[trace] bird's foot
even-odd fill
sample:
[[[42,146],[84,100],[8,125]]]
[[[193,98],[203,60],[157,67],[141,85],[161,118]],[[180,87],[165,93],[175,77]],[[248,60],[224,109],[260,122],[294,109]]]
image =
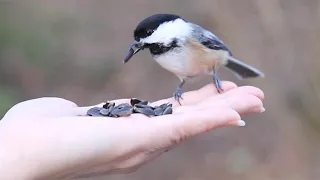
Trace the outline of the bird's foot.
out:
[[[214,83],[217,90],[220,95],[223,91],[221,84],[221,82],[218,76],[216,75],[214,78]]]
[[[183,93],[181,88],[177,88],[173,95],[174,98],[181,106],[180,99],[183,99],[182,96]]]

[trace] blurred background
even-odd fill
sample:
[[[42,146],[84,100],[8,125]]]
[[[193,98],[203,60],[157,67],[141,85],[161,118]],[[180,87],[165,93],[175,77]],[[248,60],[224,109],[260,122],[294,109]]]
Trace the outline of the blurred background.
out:
[[[147,50],[139,53],[126,65],[121,64],[132,40],[133,30],[140,20],[155,13],[172,13],[177,14],[214,32],[229,46],[236,57],[260,69],[265,72],[266,78],[239,81],[228,71],[224,69],[220,71],[222,80],[230,80],[240,85],[252,85],[261,88],[265,93],[265,104],[266,112],[262,114],[244,116],[248,126],[241,128],[222,128],[191,139],[132,174],[109,176],[90,179],[95,180],[109,179],[116,180],[199,180],[225,179],[232,180],[244,179],[249,180],[315,180],[320,178],[320,110],[320,80],[319,62],[320,48],[320,2],[316,0],[244,0],[240,1],[230,0],[137,0],[133,1],[73,0],[0,0],[0,117],[12,106],[23,100],[45,96],[56,96],[70,100],[82,106],[96,104],[108,100],[127,97],[136,97],[153,101],[171,96],[180,81],[174,75],[163,69],[152,60]],[[210,77],[204,77],[199,81],[185,84],[184,91],[193,90],[212,82]]]

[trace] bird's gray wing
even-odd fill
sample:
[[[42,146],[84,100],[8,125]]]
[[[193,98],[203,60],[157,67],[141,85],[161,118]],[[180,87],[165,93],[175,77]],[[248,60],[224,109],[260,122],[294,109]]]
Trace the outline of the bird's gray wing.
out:
[[[204,38],[200,41],[202,45],[203,45],[210,49],[217,50],[224,50],[230,53],[228,54],[231,56],[232,56],[232,52],[231,51],[223,42],[219,41],[219,39],[211,38],[205,37],[207,38]]]
[[[232,55],[232,53],[230,49],[226,46],[224,42],[212,33],[195,24],[192,24],[194,30],[193,33],[192,33],[195,38],[200,41],[201,44],[210,49],[217,50],[224,50],[230,53],[229,54],[231,57]]]

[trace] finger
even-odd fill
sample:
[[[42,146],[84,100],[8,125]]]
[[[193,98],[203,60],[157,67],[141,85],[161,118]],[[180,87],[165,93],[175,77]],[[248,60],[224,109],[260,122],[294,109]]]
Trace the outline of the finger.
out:
[[[163,140],[163,136],[168,136],[171,142],[177,143],[190,137],[198,135],[212,130],[219,127],[228,126],[243,126],[246,124],[241,120],[240,116],[237,112],[232,109],[224,108],[217,108],[215,109],[210,109],[193,112],[180,114],[176,114],[168,115],[160,117],[155,117],[153,121],[157,127],[157,132],[162,132],[161,137]]]
[[[246,102],[246,98],[248,95],[257,97],[259,101],[254,101],[256,102],[260,102],[260,105],[262,105],[262,101],[264,100],[264,95],[263,91],[255,87],[249,86],[244,86],[242,87],[234,88],[232,89],[227,92],[214,96],[208,97],[207,99],[203,101],[198,103],[197,105],[200,106],[199,108],[207,106],[209,106],[210,103],[214,103],[215,107],[219,106],[224,107],[231,107],[230,104],[233,104],[233,102]],[[252,97],[248,99],[248,100],[252,100]],[[229,101],[231,103],[226,103]]]
[[[229,95],[244,94],[249,94],[253,95],[257,97],[263,101],[265,97],[264,96],[264,92],[260,89],[256,87],[250,86],[240,86],[242,87],[234,88],[232,89],[227,92],[225,92],[219,95],[222,97],[231,96]]]
[[[65,99],[56,97],[42,97],[40,98],[32,99],[21,102],[15,105],[11,108],[9,110],[4,116],[3,119],[18,118],[16,117],[36,116],[40,117],[41,116],[59,116],[70,115],[70,110],[77,107],[75,103]]]
[[[213,84],[211,83],[197,90],[195,90],[183,93],[182,96],[183,99],[181,100],[180,101],[182,105],[188,105],[197,103],[210,96],[213,96],[219,94],[217,91],[217,90]],[[176,100],[172,97],[170,98],[164,99],[159,101],[153,102],[152,105],[160,105],[168,102],[173,104],[173,107],[178,106],[180,106]],[[237,87],[238,86],[234,83],[229,81],[223,81],[222,83],[222,87],[223,87],[225,92],[226,92]]]
[[[221,98],[219,99],[214,97],[209,99],[206,101],[195,106],[181,106],[174,109],[173,113],[177,114],[182,113],[190,112],[199,111],[207,109],[220,108],[230,108],[236,111],[240,114],[257,113],[261,113],[265,111],[262,101],[257,97],[252,95],[243,95],[241,96],[232,96],[225,98]]]
[[[249,94],[235,94],[235,95],[224,98],[213,97],[201,103],[194,107],[196,109],[214,108],[219,107],[230,108],[236,111],[241,114],[252,112],[260,113],[264,111],[263,104],[261,100],[256,96]]]
[[[197,90],[191,91],[183,94],[183,98],[181,102],[182,104],[183,105],[194,104],[199,102],[211,96],[217,95],[219,94],[215,86],[211,83]],[[226,92],[237,87],[236,83],[224,81],[226,82],[222,82],[222,87],[223,87],[225,92]],[[178,105],[177,101],[174,100],[174,103]]]

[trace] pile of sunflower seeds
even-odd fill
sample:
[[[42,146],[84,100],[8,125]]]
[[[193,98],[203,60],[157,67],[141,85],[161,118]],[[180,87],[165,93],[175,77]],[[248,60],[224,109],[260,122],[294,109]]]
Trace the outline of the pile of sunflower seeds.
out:
[[[130,100],[130,104],[128,103],[123,103],[116,106],[115,107],[115,103],[111,102],[108,102],[101,107],[94,107],[88,110],[87,113],[88,116],[100,116],[113,117],[117,118],[118,117],[129,116],[134,113],[138,113],[143,114],[149,116],[159,116],[168,114],[172,114],[173,110],[172,109],[172,104],[168,103],[162,104],[163,105],[153,107],[148,105],[149,103],[148,101],[136,99],[137,98],[133,98]]]

